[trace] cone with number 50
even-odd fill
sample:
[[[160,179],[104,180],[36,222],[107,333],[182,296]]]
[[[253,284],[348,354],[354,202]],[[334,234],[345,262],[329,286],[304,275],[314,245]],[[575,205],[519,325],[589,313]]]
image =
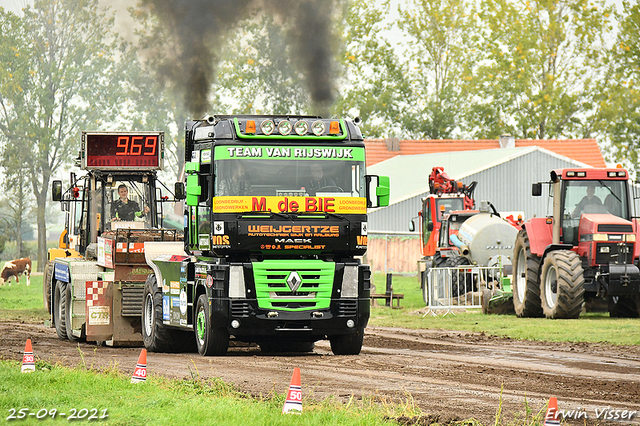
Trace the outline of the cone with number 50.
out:
[[[302,414],[302,402],[301,381],[300,368],[294,368],[294,370],[291,381],[290,385],[284,405],[282,413],[291,413]]]
[[[147,371],[147,353],[146,349],[142,349],[135,369],[133,375],[131,379],[131,383],[138,383],[146,381]]]
[[[31,339],[27,339],[25,346],[21,371],[22,373],[35,371],[35,361],[33,353]]]

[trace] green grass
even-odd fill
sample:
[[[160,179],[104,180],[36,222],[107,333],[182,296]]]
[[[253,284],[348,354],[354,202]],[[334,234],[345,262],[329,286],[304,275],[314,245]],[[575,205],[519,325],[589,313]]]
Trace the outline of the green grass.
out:
[[[50,318],[48,312],[44,309],[43,300],[43,275],[31,276],[31,285],[27,287],[25,277],[21,276],[19,285],[13,279],[10,285],[0,286],[0,321],[13,321],[36,322],[41,323]]]
[[[100,372],[80,367],[72,369],[36,362],[36,372],[25,374],[20,372],[20,363],[16,361],[0,361],[0,410],[5,420],[11,413],[11,409],[27,408],[30,412],[44,414],[44,410],[57,409],[58,413],[70,413],[72,409],[97,409],[97,416],[103,415],[105,409],[108,417],[97,422],[106,425],[241,425],[246,426],[261,425],[357,425],[370,426],[391,424],[384,417],[411,416],[418,413],[410,402],[406,405],[389,405],[373,399],[366,399],[343,404],[330,399],[320,403],[309,400],[303,395],[303,415],[281,415],[288,383],[281,385],[282,393],[275,393],[255,398],[239,392],[218,379],[202,380],[196,378],[189,380],[171,380],[151,375],[145,383],[131,384],[130,377],[118,372],[115,368]],[[22,420],[12,420],[24,425],[59,424],[66,421],[66,417],[36,419],[34,415]]]
[[[434,329],[478,332],[517,339],[523,339],[543,341],[594,342],[632,345],[640,345],[640,319],[610,318],[608,313],[593,313],[583,314],[578,320],[550,320],[542,318],[518,318],[514,315],[483,315],[478,308],[452,314],[433,316],[414,312],[420,309],[425,310],[425,304],[423,300],[418,277],[404,276],[393,276],[393,293],[404,294],[404,298],[401,302],[402,309],[392,309],[385,307],[372,307],[370,324],[379,326],[402,327],[417,329]],[[377,292],[384,293],[386,286],[386,278],[384,274],[373,274]]]

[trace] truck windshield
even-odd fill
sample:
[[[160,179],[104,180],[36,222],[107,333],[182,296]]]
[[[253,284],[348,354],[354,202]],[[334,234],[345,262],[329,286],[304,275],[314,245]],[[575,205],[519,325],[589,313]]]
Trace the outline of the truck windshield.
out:
[[[365,197],[364,181],[365,167],[364,161],[324,159],[320,160],[256,159],[232,159],[215,160],[215,196],[316,196],[331,195],[341,197]]]

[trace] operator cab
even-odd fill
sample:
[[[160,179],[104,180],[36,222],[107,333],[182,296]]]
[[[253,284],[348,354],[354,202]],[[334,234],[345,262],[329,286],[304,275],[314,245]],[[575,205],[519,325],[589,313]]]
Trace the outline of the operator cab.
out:
[[[630,206],[628,205],[627,182],[623,180],[564,180],[562,188],[563,209],[562,222],[562,239],[565,244],[578,245],[580,217],[584,214],[610,214],[626,220],[631,220]]]

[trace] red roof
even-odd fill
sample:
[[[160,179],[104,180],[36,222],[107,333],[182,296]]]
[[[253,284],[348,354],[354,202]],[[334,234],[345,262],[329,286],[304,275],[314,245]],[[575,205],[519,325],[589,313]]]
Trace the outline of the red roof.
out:
[[[385,140],[377,139],[365,140],[367,167],[398,155],[409,155],[448,152],[494,149],[500,148],[500,142],[496,140],[399,140],[399,151],[390,151]],[[596,167],[607,167],[596,140],[592,139],[547,140],[515,139],[515,147],[537,146],[577,161]]]

